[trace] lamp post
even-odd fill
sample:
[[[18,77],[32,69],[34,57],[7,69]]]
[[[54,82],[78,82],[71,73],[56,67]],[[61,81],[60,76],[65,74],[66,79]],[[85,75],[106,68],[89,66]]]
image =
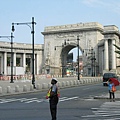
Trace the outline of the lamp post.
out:
[[[78,60],[77,58],[78,62],[78,80],[80,80],[79,71],[79,39],[80,41],[79,36],[77,36],[77,40],[78,52]]]
[[[93,67],[94,69],[93,76],[96,76],[96,72],[94,71],[96,71],[95,66],[95,59],[96,61],[95,54],[95,50],[93,53]]]
[[[32,83],[34,88],[36,88],[35,85],[35,81],[34,68],[34,35],[35,31],[34,30],[34,24],[35,26],[36,22],[34,22],[34,17],[32,17],[32,22],[20,23],[12,23],[12,29],[13,33],[15,31],[14,26],[15,25],[26,25],[30,27],[32,36]],[[32,29],[30,25],[30,24],[32,24]]]
[[[8,38],[10,40],[11,37],[11,79],[10,83],[14,83],[13,78],[13,33],[11,31],[11,36],[0,36],[0,38]]]

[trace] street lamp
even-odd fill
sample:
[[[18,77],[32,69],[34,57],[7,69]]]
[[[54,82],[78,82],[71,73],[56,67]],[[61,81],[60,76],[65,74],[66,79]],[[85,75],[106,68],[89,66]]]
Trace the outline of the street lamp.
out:
[[[77,36],[77,40],[78,52],[78,80],[80,80],[79,71],[79,39],[80,41],[79,36]]]
[[[96,61],[95,55],[95,51],[93,51],[91,61],[92,59],[92,65],[93,63],[92,70],[93,68],[92,73],[93,71],[92,76],[95,76],[96,75],[95,70],[95,59]]]
[[[10,83],[14,83],[13,78],[13,33],[11,31],[11,36],[0,36],[0,38],[8,38],[10,40],[11,37],[11,79]]]
[[[32,22],[20,23],[12,23],[12,31],[14,32],[15,31],[14,26],[15,25],[26,25],[30,27],[32,36],[32,83],[34,88],[37,88],[35,86],[35,82],[34,69],[34,35],[35,31],[34,30],[34,24],[35,26],[36,22],[34,22],[34,17],[32,17]],[[32,29],[30,25],[30,24],[32,24]]]

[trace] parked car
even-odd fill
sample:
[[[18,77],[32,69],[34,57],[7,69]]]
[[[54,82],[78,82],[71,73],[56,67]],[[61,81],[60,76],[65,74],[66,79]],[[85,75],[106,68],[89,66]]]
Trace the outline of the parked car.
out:
[[[107,82],[109,79],[110,78],[116,78],[118,81],[118,77],[116,73],[104,73],[103,78],[103,86],[107,86]]]

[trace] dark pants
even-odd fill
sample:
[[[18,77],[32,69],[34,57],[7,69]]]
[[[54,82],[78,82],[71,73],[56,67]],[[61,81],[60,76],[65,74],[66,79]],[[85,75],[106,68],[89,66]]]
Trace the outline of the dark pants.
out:
[[[108,98],[112,99],[112,96],[114,100],[115,98],[114,92],[111,92],[109,89],[109,95],[110,97]]]
[[[51,98],[49,102],[50,102],[50,110],[52,118],[52,120],[57,120],[57,116],[56,118],[57,112],[57,108],[58,98]]]

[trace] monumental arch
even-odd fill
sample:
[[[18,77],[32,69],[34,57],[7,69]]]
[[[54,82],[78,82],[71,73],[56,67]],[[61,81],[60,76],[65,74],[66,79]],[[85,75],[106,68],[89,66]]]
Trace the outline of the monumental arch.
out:
[[[79,47],[82,53],[83,63],[83,71],[84,75],[89,75],[94,71],[95,76],[99,75],[97,74],[102,74],[109,71],[118,73],[119,75],[119,68],[116,67],[120,64],[119,59],[117,59],[117,54],[114,52],[116,48],[115,48],[113,44],[119,45],[120,43],[120,35],[118,27],[114,25],[112,25],[104,26],[96,22],[91,22],[89,23],[82,23],[65,25],[55,26],[51,26],[45,27],[44,32],[41,33],[44,35],[44,53],[43,72],[53,75],[60,75],[64,73],[65,75],[65,69],[67,56],[70,50],[74,48],[78,45],[77,42],[77,36],[79,36]],[[94,62],[94,67],[93,69],[93,64],[91,60],[91,54],[94,54],[95,61]]]

